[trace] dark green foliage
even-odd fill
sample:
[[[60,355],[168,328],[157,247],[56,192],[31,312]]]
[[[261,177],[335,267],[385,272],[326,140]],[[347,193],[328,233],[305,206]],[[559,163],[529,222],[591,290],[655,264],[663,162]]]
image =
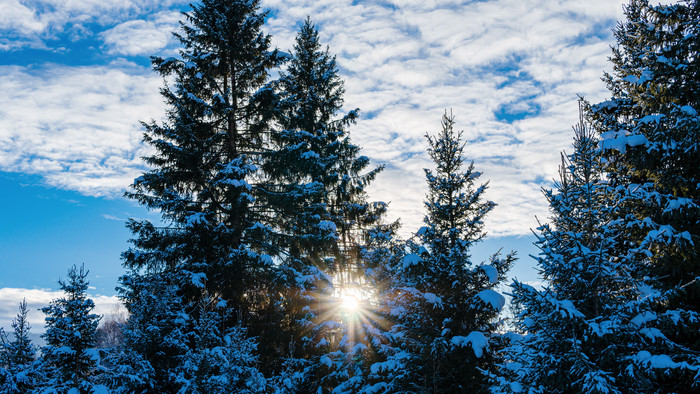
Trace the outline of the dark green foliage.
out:
[[[537,260],[542,278],[547,281],[543,289],[539,290],[520,282],[513,284],[513,301],[518,311],[515,320],[524,337],[514,341],[506,351],[508,363],[504,365],[500,389],[509,392],[522,385],[536,392],[559,393],[579,392],[596,393],[663,392],[691,386],[697,358],[679,350],[679,346],[662,335],[659,328],[679,317],[674,313],[656,313],[658,307],[668,301],[668,294],[653,287],[655,279],[639,274],[637,267],[644,256],[634,250],[626,240],[627,233],[624,224],[615,218],[623,197],[609,184],[603,170],[598,140],[581,116],[581,123],[575,128],[574,153],[562,157],[559,180],[555,185],[555,191],[544,190],[552,212],[551,223],[539,226],[537,246],[542,250]],[[669,386],[669,374],[680,380]]]
[[[168,107],[166,123],[145,123],[144,141],[154,147],[156,152],[145,160],[153,168],[135,180],[127,196],[161,213],[165,227],[158,227],[147,221],[130,221],[128,226],[134,234],[133,247],[123,254],[124,264],[131,271],[122,280],[122,295],[134,320],[130,343],[154,367],[157,387],[169,390],[180,384],[177,377],[178,365],[186,354],[200,350],[192,335],[200,316],[202,301],[225,306],[227,310],[221,322],[222,330],[244,324],[262,336],[271,335],[268,312],[273,306],[269,295],[276,293],[281,280],[270,256],[274,252],[265,218],[264,207],[259,206],[253,182],[272,111],[272,89],[267,86],[270,70],[281,62],[275,50],[270,50],[270,37],[260,32],[267,14],[260,12],[258,0],[221,1],[205,0],[186,13],[181,33],[176,34],[182,45],[178,58],[152,58],[154,70],[174,83],[161,90]],[[163,306],[150,299],[157,289],[166,289],[172,304]],[[160,313],[157,320],[150,320],[136,313]],[[158,342],[148,334],[152,328],[164,342]],[[148,310],[148,305],[156,306],[153,311]]]
[[[37,375],[33,365],[36,354],[36,348],[31,342],[29,335],[31,327],[27,319],[28,310],[25,298],[19,305],[19,311],[16,318],[12,320],[13,335],[11,341],[1,327],[0,329],[0,392],[5,393],[20,393],[30,391],[36,383]]]
[[[471,163],[464,169],[462,133],[454,130],[454,116],[445,114],[442,119],[442,130],[435,136],[426,135],[429,145],[428,151],[436,166],[436,171],[426,170],[429,192],[426,203],[425,226],[417,233],[417,240],[408,243],[410,253],[403,257],[394,284],[395,289],[392,312],[396,317],[402,336],[398,341],[400,350],[392,358],[405,365],[410,374],[400,373],[406,381],[398,384],[400,389],[415,392],[477,392],[485,390],[486,378],[481,371],[491,368],[495,354],[489,350],[490,339],[498,326],[497,317],[506,300],[493,289],[503,280],[514,259],[511,254],[502,259],[495,254],[488,263],[476,264],[470,260],[469,248],[484,237],[483,218],[496,204],[482,199],[487,184],[478,186],[474,183],[480,175]]]
[[[94,387],[95,376],[99,358],[96,343],[96,330],[101,316],[91,313],[95,303],[86,296],[88,285],[87,277],[88,273],[82,265],[79,269],[74,265],[68,272],[67,281],[59,280],[60,288],[65,293],[65,297],[53,300],[48,307],[41,308],[46,315],[46,332],[42,336],[46,342],[46,346],[42,348],[42,369],[46,379],[43,385],[58,390],[78,389],[81,393],[90,392]]]
[[[367,202],[366,188],[382,168],[376,168],[364,173],[370,159],[359,155],[360,148],[351,143],[346,129],[357,119],[357,109],[337,118],[343,102],[343,84],[338,74],[335,58],[321,48],[316,28],[308,18],[298,33],[291,58],[277,83],[278,97],[275,130],[270,134],[271,149],[265,156],[263,168],[266,180],[261,186],[275,236],[280,266],[287,278],[280,303],[283,313],[281,321],[282,335],[276,334],[285,358],[287,367],[294,364],[303,374],[306,383],[297,382],[295,390],[314,390],[318,384],[330,390],[343,381],[335,378],[319,364],[319,357],[335,358],[343,366],[344,349],[337,349],[344,335],[344,324],[337,310],[337,298],[349,281],[358,282],[363,281],[358,252],[367,228],[375,224],[386,209],[384,204]],[[338,373],[347,374],[344,365]]]
[[[651,6],[647,0],[633,0],[625,8],[627,20],[619,24],[615,32],[617,43],[611,58],[614,72],[604,77],[612,96],[610,100],[592,106],[589,113],[595,128],[602,136],[606,162],[612,185],[626,190],[625,200],[620,211],[620,219],[625,221],[629,230],[629,241],[634,243],[639,251],[647,251],[648,258],[638,267],[649,275],[658,277],[662,288],[676,293],[667,308],[689,311],[696,316],[683,325],[672,329],[666,333],[696,351],[700,351],[700,327],[697,315],[700,311],[700,189],[700,80],[700,3],[695,0],[682,1],[671,5]]]

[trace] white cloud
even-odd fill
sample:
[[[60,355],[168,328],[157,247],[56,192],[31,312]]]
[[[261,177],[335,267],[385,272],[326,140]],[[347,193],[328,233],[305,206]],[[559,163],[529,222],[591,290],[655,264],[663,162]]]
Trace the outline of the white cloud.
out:
[[[464,130],[468,143],[464,151],[483,174],[482,181],[491,180],[487,197],[500,204],[487,220],[487,229],[494,235],[527,234],[536,223],[534,215],[546,220],[549,212],[540,191],[556,173],[559,152],[571,145],[570,125],[577,121],[577,93],[597,101],[607,94],[599,78],[608,66],[606,61],[613,38],[610,30],[622,16],[622,1],[597,0],[583,8],[578,1],[500,0],[482,2],[444,1],[392,1],[392,7],[371,3],[324,1],[296,1],[291,9],[284,2],[264,1],[264,5],[274,8],[273,33],[285,49],[295,34],[289,28],[308,13],[319,26],[321,37],[337,55],[346,83],[347,108],[359,107],[372,116],[362,119],[351,131],[354,141],[364,148],[364,153],[379,163],[390,164],[371,189],[373,198],[392,202],[390,216],[402,216],[405,234],[421,226],[426,188],[422,168],[431,167],[423,134],[438,131],[443,110],[453,108],[458,127]],[[496,117],[499,110],[518,116],[511,122]]]
[[[26,300],[28,312],[28,319],[31,325],[31,333],[36,334],[44,333],[44,322],[45,314],[38,309],[47,306],[53,300],[64,296],[64,292],[44,289],[4,288],[0,288],[0,327],[4,328],[6,332],[11,332],[11,321],[16,318],[18,312],[19,304],[22,300]],[[88,294],[95,304],[94,313],[102,316],[116,313],[115,311],[122,310],[123,306],[121,302],[116,296],[94,295]]]
[[[388,167],[372,186],[372,197],[391,202],[390,217],[401,216],[407,233],[420,227],[426,186],[422,168],[432,166],[426,154],[425,132],[437,132],[443,110],[452,108],[468,142],[464,152],[483,174],[482,181],[491,180],[487,197],[500,204],[487,220],[487,229],[494,235],[528,234],[536,215],[545,220],[549,212],[539,189],[555,176],[560,151],[569,147],[572,135],[569,126],[577,121],[577,93],[596,102],[608,94],[599,78],[608,66],[609,45],[615,43],[610,31],[621,16],[623,1],[595,0],[583,4],[577,0],[548,1],[538,0],[352,2],[348,0],[264,0],[261,5],[274,9],[266,27],[276,46],[289,51],[299,25],[308,14],[319,25],[321,38],[337,56],[346,85],[346,108],[360,107],[364,116],[351,130],[353,140],[364,148],[363,153]],[[141,68],[119,65],[77,68],[49,64],[36,68],[0,67],[0,89],[7,94],[0,99],[0,169],[43,174],[50,184],[95,195],[118,194],[142,168],[139,158],[144,153],[137,121],[162,116],[158,77]],[[13,11],[28,37],[38,31],[49,32],[85,19],[117,25],[101,34],[108,52],[115,55],[137,55],[160,51],[172,45],[166,31],[174,24],[175,14],[165,8],[169,2],[69,1],[61,8],[56,0],[14,4],[34,4]],[[0,19],[0,30],[10,24]]]
[[[128,55],[141,55],[146,56],[153,55],[169,46],[171,47],[177,42],[171,32],[177,30],[181,16],[180,12],[168,11],[164,11],[157,14],[146,20],[142,19],[128,21],[120,24],[102,33],[101,34],[109,54]]]
[[[0,50],[11,50],[23,47],[45,48],[45,40],[55,38],[58,33],[69,33],[72,38],[82,37],[93,33],[86,27],[92,24],[108,26],[147,14],[154,13],[171,7],[190,3],[190,0],[2,0],[2,7],[3,11],[0,15]]]
[[[100,66],[96,67],[68,67],[56,65],[48,65],[37,68],[27,68],[11,66],[0,66],[0,90],[4,92],[0,99],[0,170],[44,175],[49,184],[91,195],[115,195],[127,186],[144,168],[140,158],[147,152],[141,144],[142,129],[138,121],[163,116],[163,107],[158,91],[162,82],[158,77],[139,67]]]

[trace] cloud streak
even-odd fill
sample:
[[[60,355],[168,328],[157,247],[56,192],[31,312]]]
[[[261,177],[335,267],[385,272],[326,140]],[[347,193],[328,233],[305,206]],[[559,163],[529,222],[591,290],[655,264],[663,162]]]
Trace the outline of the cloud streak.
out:
[[[11,325],[12,320],[16,318],[18,312],[19,304],[22,300],[26,300],[28,312],[28,319],[31,326],[31,333],[36,334],[40,334],[44,332],[44,322],[45,315],[39,309],[47,306],[53,300],[64,296],[64,292],[45,289],[0,288],[0,327],[4,328],[6,332],[12,332]],[[93,301],[95,305],[94,313],[102,316],[112,314],[123,307],[120,300],[115,296],[95,295],[88,295]]]
[[[158,91],[162,81],[138,66],[121,66],[69,67],[57,65],[47,65],[39,67],[0,66],[0,90],[6,93],[0,98],[0,170],[43,175],[50,185],[98,196],[119,194],[143,169],[141,158],[148,149],[141,144],[142,129],[138,121],[162,116],[163,108]]]
[[[423,134],[439,130],[442,112],[451,108],[468,142],[464,152],[491,185],[486,197],[500,204],[487,220],[487,230],[493,235],[521,235],[536,226],[535,215],[545,220],[549,212],[539,190],[556,174],[559,152],[569,147],[572,135],[569,128],[577,119],[577,94],[596,101],[607,95],[599,79],[606,68],[615,20],[622,19],[622,1],[593,0],[584,4],[574,0],[406,1],[361,2],[346,0],[263,0],[262,6],[273,10],[266,26],[280,50],[291,49],[298,25],[308,14],[318,24],[322,41],[337,55],[346,88],[346,109],[361,107],[362,118],[351,130],[352,138],[375,163],[388,165],[371,188],[372,198],[391,202],[391,218],[401,216],[406,234],[420,227],[426,190],[423,168],[431,167]],[[102,24],[103,30],[87,32],[102,39],[102,48],[115,59],[111,64],[79,67],[47,64],[27,67],[1,66],[0,89],[11,94],[0,99],[0,170],[42,174],[49,184],[93,195],[118,195],[143,168],[139,157],[145,154],[137,121],[163,116],[163,108],[157,93],[162,81],[142,67],[127,64],[118,58],[172,50],[173,43],[168,33],[175,25],[177,1],[161,2],[102,1],[70,2],[63,10],[56,1],[10,2],[15,20],[0,16],[0,30],[15,27],[17,42],[44,43],[46,37],[77,25]]]
[[[269,1],[263,2],[275,10],[271,26],[280,46],[285,50],[293,38],[293,31],[287,28],[294,19],[309,14],[319,24],[322,39],[336,52],[346,82],[348,107],[360,106],[366,115],[352,131],[352,136],[376,162],[389,164],[374,186],[372,196],[392,201],[392,214],[402,217],[406,233],[420,227],[426,190],[422,168],[433,166],[426,153],[425,132],[437,132],[441,115],[445,109],[453,109],[459,128],[463,129],[468,142],[464,152],[484,174],[484,180],[491,179],[488,197],[500,204],[487,220],[487,229],[494,235],[526,235],[536,225],[535,214],[545,220],[549,212],[539,190],[556,174],[559,152],[570,145],[571,135],[569,125],[576,121],[577,94],[595,100],[604,98],[605,90],[599,78],[605,68],[612,36],[610,30],[621,16],[622,2],[596,1],[584,7],[577,1],[526,1],[504,0],[481,2],[453,2],[393,1],[382,3],[322,1],[298,1],[290,8],[287,2]]]

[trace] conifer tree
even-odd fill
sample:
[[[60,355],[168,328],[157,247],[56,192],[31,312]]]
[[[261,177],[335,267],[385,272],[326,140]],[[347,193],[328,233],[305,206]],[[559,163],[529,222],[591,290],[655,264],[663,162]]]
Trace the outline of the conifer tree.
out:
[[[259,0],[203,0],[184,15],[181,33],[175,34],[182,46],[177,58],[152,58],[153,69],[173,83],[161,90],[169,109],[164,124],[153,122],[145,124],[144,141],[155,149],[155,153],[145,159],[152,169],[135,180],[127,196],[161,213],[164,226],[160,228],[148,221],[130,221],[128,226],[134,234],[133,246],[123,254],[124,264],[130,271],[122,281],[122,294],[133,319],[139,319],[141,301],[131,298],[154,293],[143,289],[152,284],[173,289],[172,297],[181,307],[179,311],[165,309],[163,316],[182,313],[179,327],[170,327],[173,322],[152,322],[165,336],[173,335],[171,346],[172,354],[142,353],[155,369],[161,383],[177,368],[182,356],[198,345],[190,336],[199,317],[201,302],[208,301],[227,309],[222,326],[228,328],[243,324],[259,335],[269,335],[266,310],[272,308],[270,295],[275,294],[279,279],[270,254],[269,229],[265,224],[263,208],[258,206],[252,182],[270,116],[272,91],[268,86],[269,71],[281,61],[276,50],[270,50],[270,37],[261,31],[267,13],[259,12]],[[145,335],[149,327],[142,326],[139,332]]]
[[[482,200],[487,184],[475,185],[480,173],[475,172],[473,162],[464,168],[462,133],[454,130],[454,117],[445,113],[442,119],[442,130],[435,136],[427,135],[430,156],[436,164],[436,171],[426,170],[429,192],[426,203],[425,227],[419,230],[416,240],[409,243],[410,253],[403,258],[395,288],[402,290],[395,295],[397,323],[403,330],[399,352],[395,352],[409,370],[398,372],[408,380],[400,390],[420,392],[477,392],[486,390],[486,380],[480,370],[489,369],[495,358],[489,348],[489,340],[498,325],[497,316],[506,300],[493,289],[503,280],[513,260],[511,254],[502,259],[495,254],[489,263],[475,264],[469,254],[470,247],[485,237],[483,218],[496,206],[493,202]]]
[[[46,377],[46,381],[42,383],[44,388],[61,392],[71,390],[77,390],[82,393],[87,393],[99,388],[95,383],[95,375],[97,370],[98,352],[95,348],[96,342],[96,330],[101,316],[91,313],[94,307],[94,303],[86,294],[89,282],[87,280],[88,271],[82,265],[79,270],[75,265],[69,269],[67,280],[59,280],[60,288],[66,296],[54,300],[42,310],[46,315],[46,332],[42,336],[47,343],[42,349],[42,368]]]
[[[12,340],[9,339],[2,328],[0,328],[0,392],[5,393],[18,393],[27,392],[34,388],[36,376],[33,366],[36,353],[36,348],[31,342],[29,335],[31,327],[27,319],[28,312],[26,298],[19,304],[19,312],[16,318],[12,320],[13,335]]]
[[[624,201],[624,194],[609,184],[600,155],[599,142],[590,128],[585,124],[582,112],[580,124],[575,128],[574,153],[563,157],[559,180],[555,185],[556,191],[544,190],[552,213],[551,223],[539,226],[537,244],[541,251],[537,259],[541,275],[548,283],[540,290],[516,281],[513,286],[517,325],[525,337],[513,342],[506,352],[508,362],[503,365],[496,392],[522,392],[571,393],[683,392],[697,386],[697,374],[700,370],[699,358],[664,335],[659,329],[678,317],[673,314],[656,313],[659,306],[668,301],[668,294],[655,288],[656,279],[637,275],[636,268],[642,255],[630,248],[625,223],[616,219],[617,212]]]
[[[170,272],[159,272],[154,274],[128,275],[121,278],[122,286],[120,295],[130,315],[123,329],[123,348],[114,353],[110,377],[110,387],[114,388],[121,387],[136,391],[177,392],[182,384],[175,379],[175,372],[184,356],[189,350],[187,333],[190,328],[189,322],[191,318],[184,307],[183,297],[179,294],[179,285],[176,279],[177,274]]]
[[[348,280],[358,281],[360,264],[357,252],[367,228],[377,222],[386,209],[383,203],[368,203],[365,189],[382,167],[363,172],[369,165],[369,159],[359,155],[359,148],[350,142],[346,129],[356,120],[358,109],[337,118],[343,103],[343,83],[338,74],[335,57],[321,47],[315,25],[307,18],[297,36],[291,59],[278,81],[277,128],[271,135],[272,149],[266,156],[263,168],[268,180],[264,186],[266,200],[273,213],[271,221],[280,250],[279,258],[287,279],[281,302],[285,313],[285,357],[287,365],[295,364],[302,369],[308,385],[295,388],[302,391],[315,389],[318,384],[330,390],[346,378],[346,372],[324,373],[317,360],[330,352],[345,360],[344,351],[336,348],[344,329],[337,313],[337,297]],[[345,376],[339,379],[326,379],[336,373]]]
[[[602,148],[605,152],[606,170],[613,186],[625,191],[618,218],[626,223],[628,241],[635,245],[631,252],[646,254],[636,268],[641,273],[658,278],[661,288],[674,294],[665,309],[677,311],[683,322],[665,328],[664,332],[678,342],[696,351],[700,351],[700,241],[700,120],[698,113],[700,109],[700,1],[686,0],[674,4],[653,6],[646,0],[632,0],[625,8],[626,20],[619,24],[615,32],[617,43],[612,55],[613,73],[604,75],[612,99],[590,107],[589,114],[602,138]]]
[[[221,328],[222,314],[218,311],[212,311],[210,305],[201,304],[203,311],[199,313],[198,320],[191,334],[195,346],[188,350],[175,373],[175,378],[181,386],[180,392],[205,393],[222,393],[226,392],[245,393],[267,393],[267,381],[258,369],[258,357],[256,353],[257,344],[253,338],[248,337],[245,329],[240,326],[229,328],[222,332]]]

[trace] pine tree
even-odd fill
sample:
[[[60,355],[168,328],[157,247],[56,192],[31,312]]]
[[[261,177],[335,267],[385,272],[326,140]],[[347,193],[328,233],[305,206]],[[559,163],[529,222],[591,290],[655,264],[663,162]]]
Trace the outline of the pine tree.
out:
[[[613,73],[604,75],[612,99],[590,107],[590,115],[602,139],[602,148],[605,152],[606,168],[613,186],[625,191],[624,202],[620,207],[619,216],[626,224],[629,235],[627,239],[635,245],[632,251],[646,253],[646,257],[640,260],[637,270],[658,279],[662,289],[675,293],[665,309],[677,311],[684,322],[667,327],[664,332],[684,346],[700,352],[700,209],[700,116],[700,65],[698,61],[700,50],[700,1],[688,0],[668,5],[651,6],[647,0],[632,0],[625,8],[626,21],[620,23],[615,31],[617,42],[611,58],[614,68]]]
[[[497,317],[506,300],[493,289],[503,280],[513,260],[511,254],[502,260],[495,254],[489,263],[474,264],[469,254],[470,247],[485,237],[483,217],[495,207],[494,202],[482,200],[488,184],[474,185],[481,173],[475,172],[473,162],[464,169],[462,133],[454,130],[454,117],[445,113],[442,119],[442,130],[435,136],[427,135],[430,156],[436,164],[436,171],[426,170],[429,192],[426,203],[425,226],[418,231],[417,240],[409,243],[410,253],[403,258],[398,282],[394,286],[398,289],[395,313],[403,333],[401,349],[397,354],[404,361],[409,371],[409,380],[402,389],[419,392],[485,391],[486,381],[481,371],[490,368],[494,358],[489,348],[489,339],[498,326]]]
[[[46,315],[46,332],[42,336],[47,343],[42,349],[42,367],[46,374],[47,379],[43,384],[44,388],[61,392],[71,389],[84,393],[90,392],[96,388],[94,381],[99,357],[98,352],[95,348],[96,342],[96,330],[101,316],[91,313],[95,303],[86,294],[89,282],[86,280],[88,273],[82,265],[79,270],[75,265],[69,269],[67,281],[59,280],[60,289],[65,293],[65,297],[53,300],[47,307],[41,309]]]
[[[20,393],[29,391],[34,388],[36,376],[33,366],[36,353],[36,349],[29,337],[29,332],[31,328],[27,318],[28,312],[26,298],[19,304],[19,312],[16,318],[12,320],[13,336],[11,341],[0,327],[0,392],[5,393]]]
[[[337,312],[336,297],[348,280],[359,282],[359,256],[357,252],[367,228],[377,222],[386,209],[384,204],[367,202],[366,187],[375,178],[381,167],[363,173],[369,164],[369,159],[359,155],[359,148],[350,142],[346,129],[356,120],[358,109],[336,118],[343,104],[343,83],[338,74],[335,57],[321,47],[315,25],[307,18],[299,31],[290,61],[278,80],[277,129],[271,135],[272,148],[263,167],[268,180],[264,186],[267,204],[273,212],[271,222],[277,233],[281,266],[288,277],[281,302],[284,313],[285,363],[302,368],[307,386],[296,387],[299,391],[315,390],[317,384],[330,389],[347,378],[346,373],[335,371],[344,376],[339,379],[326,377],[335,373],[320,372],[319,357],[328,357],[328,351],[339,359],[345,359],[344,351],[334,348],[343,335],[342,323]]]
[[[173,287],[172,297],[182,308],[178,311],[165,309],[163,317],[174,313],[183,314],[181,326],[175,328],[166,322],[153,322],[166,336],[172,334],[172,354],[141,352],[155,369],[161,383],[187,352],[198,345],[190,337],[201,312],[197,305],[211,297],[214,305],[225,305],[228,320],[221,323],[224,327],[246,326],[261,336],[269,335],[266,310],[272,308],[270,295],[276,293],[280,279],[270,254],[269,229],[264,223],[264,207],[258,206],[252,182],[257,173],[257,163],[271,114],[272,89],[268,87],[269,71],[281,61],[276,50],[270,50],[270,37],[260,32],[267,13],[260,12],[258,0],[204,0],[186,13],[181,33],[175,34],[182,46],[178,58],[152,58],[155,71],[174,82],[161,91],[168,106],[167,119],[162,125],[155,122],[145,124],[144,141],[156,150],[146,161],[153,168],[135,180],[127,196],[161,213],[164,226],[158,227],[147,221],[130,221],[128,226],[135,236],[132,247],[123,254],[124,264],[131,271],[122,281],[125,302],[134,319],[139,320],[141,301],[129,297],[149,296],[148,285]],[[148,326],[140,326],[143,334]]]
[[[552,213],[551,223],[539,226],[537,244],[541,251],[537,259],[541,275],[548,283],[540,290],[516,281],[513,286],[513,301],[518,312],[515,318],[519,329],[527,335],[514,341],[506,351],[508,362],[503,365],[496,392],[522,392],[571,393],[683,392],[696,385],[700,359],[662,334],[659,328],[678,318],[672,314],[657,313],[658,307],[668,301],[668,294],[654,288],[655,280],[635,272],[639,259],[644,256],[630,248],[625,222],[616,219],[617,212],[624,203],[624,193],[611,186],[600,155],[599,142],[584,120],[582,112],[580,124],[575,128],[574,153],[563,157],[559,180],[555,185],[556,191],[544,190]]]

